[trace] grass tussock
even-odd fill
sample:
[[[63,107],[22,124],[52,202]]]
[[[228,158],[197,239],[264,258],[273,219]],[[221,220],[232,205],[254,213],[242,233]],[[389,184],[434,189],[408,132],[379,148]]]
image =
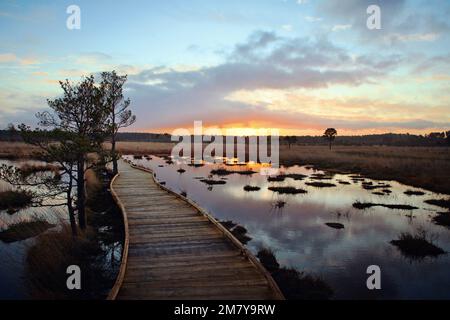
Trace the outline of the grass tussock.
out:
[[[239,240],[242,244],[246,244],[253,239],[247,235],[248,231],[246,228],[237,224],[232,221],[228,220],[229,221],[219,221],[226,229],[232,233],[235,238]]]
[[[257,186],[255,186],[247,185],[243,187],[244,191],[249,192],[257,191],[261,190],[261,188]]]
[[[0,192],[0,210],[8,210],[8,212],[13,213],[20,209],[25,208],[31,205],[33,200],[33,196],[30,192],[23,190],[9,190]]]
[[[324,224],[331,228],[338,229],[343,229],[346,227],[343,224],[339,223],[326,223]]]
[[[233,174],[248,175],[252,175],[258,172],[251,170],[231,170],[220,168],[221,169],[216,169],[211,171],[210,174],[212,175],[221,176],[225,176]]]
[[[371,203],[367,203],[356,201],[358,202],[353,203],[354,208],[362,210],[374,207],[382,207],[390,209],[405,210],[414,210],[419,208],[409,205],[395,204],[391,204]]]
[[[439,212],[437,216],[433,217],[433,222],[438,225],[444,226],[450,229],[450,212]]]
[[[315,180],[329,180],[333,179],[333,175],[328,173],[314,173],[316,174],[312,174],[309,178]]]
[[[303,194],[307,193],[307,191],[303,189],[292,187],[269,187],[268,189],[271,191],[276,192],[282,194]]]
[[[75,239],[72,235],[69,226],[63,226],[62,230],[43,234],[38,237],[36,243],[28,249],[26,261],[26,282],[30,289],[32,298],[37,299],[80,299],[97,298],[103,295],[104,286],[101,282],[111,285],[111,280],[106,277],[103,269],[100,263],[96,258],[102,254],[102,250],[97,243],[91,240],[91,236],[87,234]],[[66,269],[71,265],[76,265],[80,267],[81,271],[81,281],[82,285],[81,290],[68,290],[66,285],[67,277]]]
[[[429,200],[425,200],[424,202],[431,205],[438,206],[443,208],[450,209],[450,200],[448,199],[431,199]]]
[[[285,181],[286,177],[286,175],[282,174],[275,176],[270,176],[267,178],[268,182],[281,182]]]
[[[317,182],[307,182],[305,183],[306,185],[318,188],[325,188],[336,187],[336,185],[332,183],[327,183],[319,181],[315,181]]]
[[[202,179],[198,181],[202,181],[200,182],[204,183],[210,186],[217,185],[225,185],[226,183],[226,181],[224,180],[205,179]]]
[[[421,191],[411,190],[407,190],[403,193],[406,195],[411,196],[420,196],[425,195],[425,193]]]
[[[406,233],[402,233],[397,240],[392,240],[390,243],[398,248],[404,256],[414,259],[422,259],[428,256],[435,257],[446,253],[443,249],[433,244],[433,240],[427,236],[426,231],[421,230],[416,234]]]
[[[375,184],[372,182],[363,182],[362,185],[363,189],[368,190],[374,190],[382,188],[384,189],[389,188],[391,188],[391,185],[382,183],[376,184]]]
[[[263,248],[257,253],[256,257],[259,259],[261,263],[266,269],[268,271],[271,273],[279,269],[281,267],[280,266],[276,258],[274,253],[271,249],[267,248]]]
[[[270,273],[287,300],[329,300],[333,295],[333,290],[323,279],[299,271],[293,268],[280,267],[280,266],[273,252],[269,249],[263,249],[258,252],[257,256],[261,263]]]
[[[7,243],[11,243],[24,240],[35,237],[51,228],[55,227],[55,225],[49,223],[45,220],[39,219],[37,218],[30,221],[23,221],[15,223],[11,225],[5,230],[0,232],[0,241]]]
[[[292,174],[286,174],[285,177],[288,178],[298,181],[302,180],[308,177],[307,175],[291,173]]]

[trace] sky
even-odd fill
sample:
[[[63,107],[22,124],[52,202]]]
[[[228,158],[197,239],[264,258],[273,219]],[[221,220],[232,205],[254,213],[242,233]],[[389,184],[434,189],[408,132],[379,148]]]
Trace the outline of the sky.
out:
[[[188,0],[117,1],[101,0],[40,1],[0,0],[0,128],[19,123],[36,124],[35,113],[47,109],[47,99],[58,97],[61,93],[58,81],[66,79],[77,82],[84,76],[112,70],[129,75],[124,94],[131,99],[131,108],[137,117],[137,122],[125,131],[168,132],[178,128],[190,128],[195,121],[202,121],[205,127],[232,128],[236,133],[245,132],[245,128],[278,128],[281,134],[320,135],[327,127],[335,127],[340,135],[353,135],[392,132],[422,134],[450,129],[450,0],[423,1],[415,0]],[[381,30],[367,29],[368,5],[378,5],[381,11]],[[81,13],[81,29],[67,29],[66,21],[70,15],[66,11],[70,5],[78,5]]]

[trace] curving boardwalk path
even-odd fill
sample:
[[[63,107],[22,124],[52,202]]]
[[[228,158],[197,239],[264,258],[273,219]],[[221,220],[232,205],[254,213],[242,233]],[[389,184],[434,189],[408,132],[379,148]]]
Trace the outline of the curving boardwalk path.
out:
[[[112,182],[112,190],[123,210],[128,222],[129,245],[128,256],[122,275],[123,281],[119,283],[117,299],[131,299],[135,300],[148,299],[179,299],[183,300],[196,299],[284,299],[274,281],[249,252],[237,243],[228,232],[194,206],[178,196],[163,189],[153,179],[152,174],[133,167],[121,160],[120,165],[120,175]]]

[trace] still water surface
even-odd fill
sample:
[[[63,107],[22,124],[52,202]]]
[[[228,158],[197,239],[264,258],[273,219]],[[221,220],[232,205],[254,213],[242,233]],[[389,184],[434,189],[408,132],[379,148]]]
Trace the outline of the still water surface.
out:
[[[409,187],[393,181],[373,181],[365,178],[365,183],[390,184],[390,194],[376,195],[372,193],[380,190],[367,190],[362,187],[362,181],[354,181],[352,175],[336,174],[329,180],[322,180],[337,185],[330,188],[319,188],[306,185],[307,182],[319,181],[310,178],[320,172],[307,167],[297,166],[281,169],[285,174],[298,173],[309,176],[299,182],[289,178],[282,182],[268,182],[267,177],[258,173],[251,175],[230,174],[225,177],[211,177],[216,180],[224,179],[225,185],[209,186],[199,180],[209,176],[212,169],[223,168],[230,170],[243,170],[249,168],[244,166],[229,166],[208,164],[202,167],[172,164],[168,165],[163,158],[154,157],[150,160],[136,160],[131,157],[125,157],[135,163],[154,170],[158,180],[166,182],[166,186],[178,193],[186,192],[188,197],[195,201],[219,220],[231,220],[245,227],[252,240],[246,245],[255,254],[261,247],[269,247],[274,251],[281,265],[291,267],[320,276],[333,288],[335,299],[431,299],[450,298],[450,254],[441,255],[436,258],[428,258],[418,261],[403,256],[399,250],[389,243],[403,232],[416,232],[422,229],[435,239],[434,243],[446,251],[450,252],[450,230],[434,224],[431,220],[442,209],[422,202],[427,199],[444,197],[429,191]],[[367,266],[376,264],[382,268],[382,290],[370,291],[366,288]],[[395,210],[379,207],[362,210],[355,209],[352,205],[355,201],[391,204],[406,204],[419,208],[415,210]],[[271,186],[292,186],[307,190],[307,194],[281,195],[267,189]],[[403,194],[407,189],[426,192],[421,196],[410,196]],[[258,186],[262,190],[254,192],[246,192],[242,189],[246,185]],[[338,230],[329,227],[325,223],[341,223],[345,228]],[[279,200],[287,203],[280,209],[275,205]],[[257,171],[261,168],[257,165],[250,165],[251,169]],[[177,172],[179,168],[186,169],[184,173]]]

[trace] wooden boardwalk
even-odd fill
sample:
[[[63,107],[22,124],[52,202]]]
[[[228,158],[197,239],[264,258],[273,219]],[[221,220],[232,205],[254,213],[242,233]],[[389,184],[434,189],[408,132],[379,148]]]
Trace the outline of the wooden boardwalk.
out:
[[[177,299],[185,300],[196,299],[204,300],[215,299],[283,299],[282,294],[270,276],[246,249],[213,219],[194,204],[164,189],[154,181],[152,174],[133,167],[121,160],[120,167],[120,174],[112,183],[112,190],[123,211],[127,222],[128,250],[125,254],[122,271],[119,277],[116,290],[112,298],[137,300],[148,299],[154,300]]]

